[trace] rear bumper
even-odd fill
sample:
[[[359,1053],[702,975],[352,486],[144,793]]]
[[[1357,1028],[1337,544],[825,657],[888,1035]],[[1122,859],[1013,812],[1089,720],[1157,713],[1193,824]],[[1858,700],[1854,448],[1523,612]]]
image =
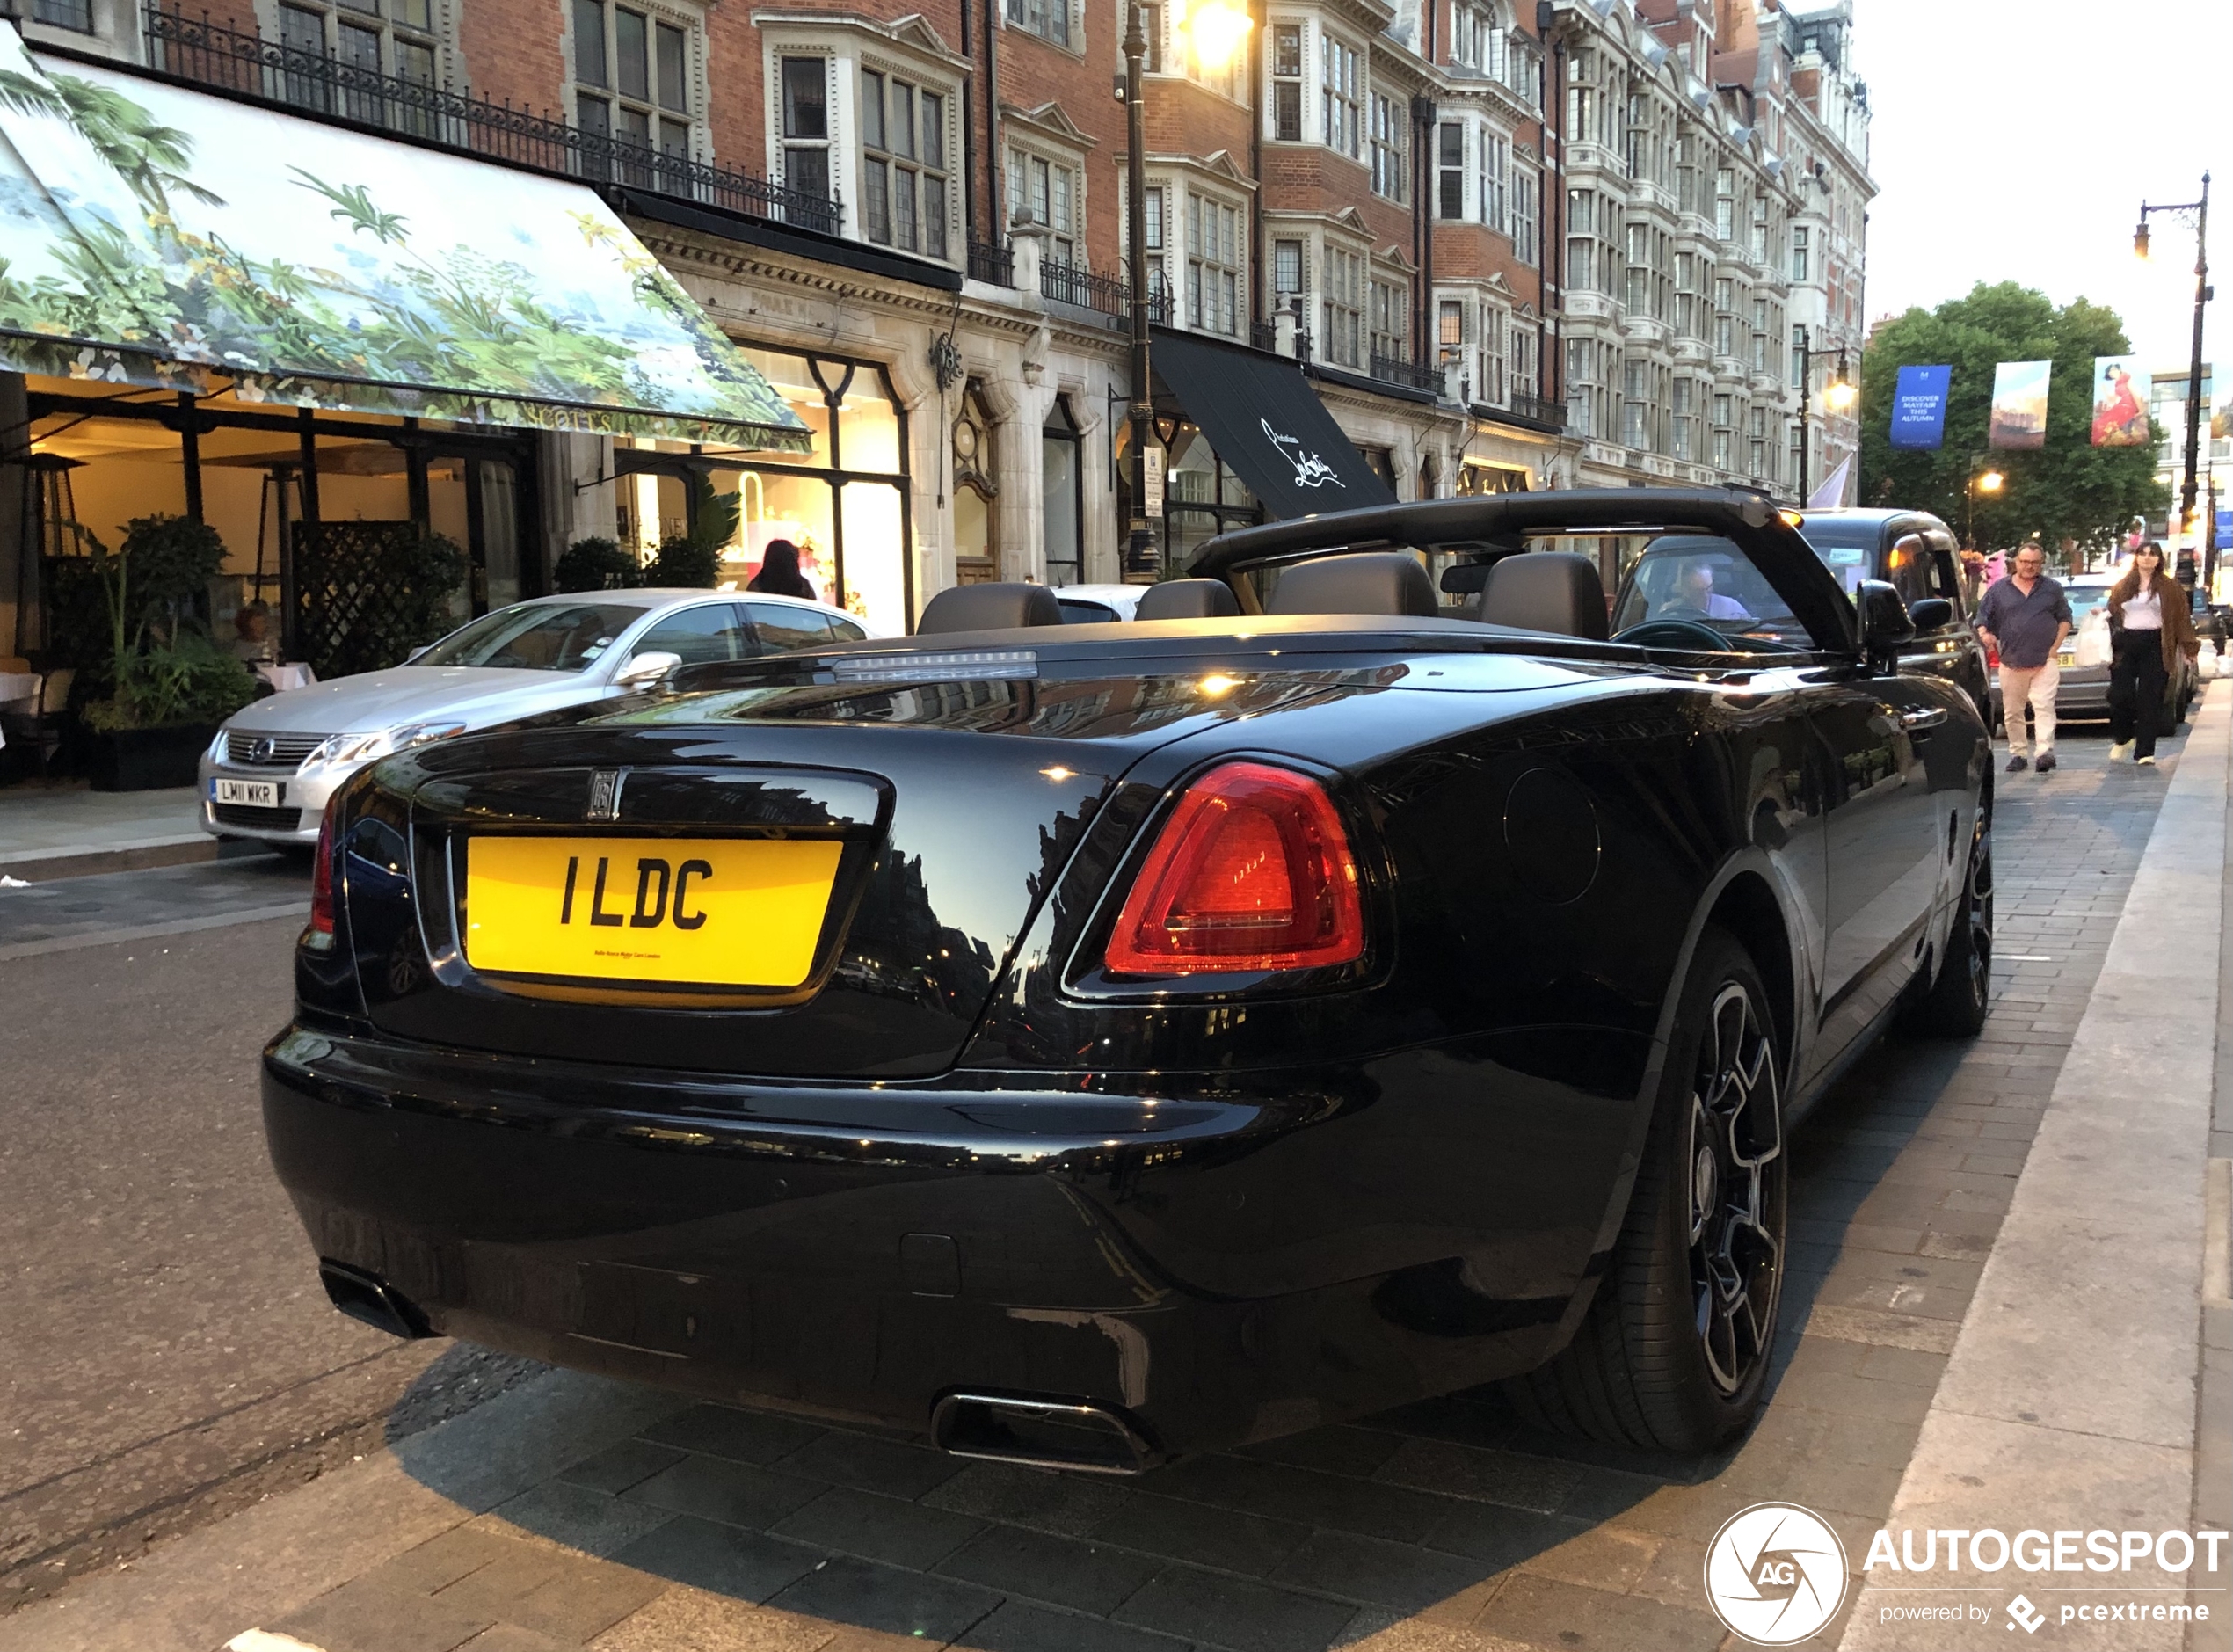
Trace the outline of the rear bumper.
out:
[[[956,1391],[1082,1401],[1121,1413],[1159,1453],[1182,1453],[1279,1435],[1531,1368],[1562,1344],[1586,1299],[1613,1186],[1555,1208],[1481,1210],[1478,1232],[1434,1222],[1437,1190],[1375,1185],[1373,1130],[1418,1131],[1386,1072],[1364,1075],[1365,1103],[1329,1121],[1325,1074],[1306,1098],[1220,1085],[1149,1098],[1097,1090],[715,1087],[413,1049],[378,1041],[291,1030],[265,1052],[264,1110],[273,1160],[321,1256],[390,1284],[438,1334],[712,1398],[925,1430],[941,1398]]]

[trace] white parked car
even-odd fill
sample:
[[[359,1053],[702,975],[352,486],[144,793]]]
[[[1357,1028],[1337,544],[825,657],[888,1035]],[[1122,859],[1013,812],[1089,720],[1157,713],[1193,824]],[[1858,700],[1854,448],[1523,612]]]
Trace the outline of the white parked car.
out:
[[[745,658],[878,635],[850,615],[820,603],[756,593],[651,588],[534,598],[478,618],[390,669],[334,680],[255,700],[228,720],[199,762],[199,824],[212,834],[314,846],[327,799],[342,781],[367,764],[411,746],[630,691],[680,666]]]

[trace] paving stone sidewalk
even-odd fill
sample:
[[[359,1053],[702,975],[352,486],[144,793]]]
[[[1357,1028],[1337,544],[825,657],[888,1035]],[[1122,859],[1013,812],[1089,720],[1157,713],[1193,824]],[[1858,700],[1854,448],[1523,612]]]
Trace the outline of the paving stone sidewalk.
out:
[[[1740,1447],[1700,1465],[1637,1457],[1530,1432],[1489,1393],[1446,1399],[1123,1481],[954,1461],[909,1441],[720,1408],[664,1408],[587,1445],[556,1474],[491,1505],[420,1476],[456,1503],[325,1593],[224,1621],[222,1633],[144,1643],[209,1652],[242,1630],[241,1652],[313,1647],[326,1652],[818,1652],[943,1644],[1000,1652],[1300,1652],[1352,1644],[1379,1652],[1669,1652],[1734,1646],[1700,1593],[1705,1544],[1730,1513],[1767,1498],[1817,1509],[1838,1527],[1854,1567],[1887,1514],[2106,950],[2181,742],[2157,774],[2106,764],[2106,740],[2068,737],[2057,774],[2002,777],[1997,839],[2000,918],[1994,1013],[1975,1043],[1890,1043],[1849,1076],[1794,1140],[1791,1272],[1774,1393],[1763,1423]],[[0,1627],[0,1648],[118,1646],[98,1591],[99,1579]],[[1842,1616],[1809,1645],[1836,1646]],[[646,1403],[615,1388],[613,1407]]]

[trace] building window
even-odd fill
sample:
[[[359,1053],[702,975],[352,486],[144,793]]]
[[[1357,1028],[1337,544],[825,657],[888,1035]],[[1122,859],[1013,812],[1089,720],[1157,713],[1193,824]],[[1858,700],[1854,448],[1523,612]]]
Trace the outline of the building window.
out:
[[[1714,281],[1714,354],[1733,359],[1737,355],[1735,307],[1735,283],[1730,278],[1720,278]]]
[[[1699,302],[1698,287],[1700,261],[1696,253],[1678,252],[1674,257],[1675,308],[1673,324],[1675,334],[1683,338],[1701,337],[1698,330]]]
[[[1714,218],[1716,235],[1723,242],[1733,241],[1735,235],[1735,184],[1733,169],[1724,167],[1717,170],[1715,176],[1715,193]]]
[[[1647,451],[1652,448],[1648,396],[1650,365],[1643,360],[1633,360],[1623,363],[1623,406],[1622,444],[1633,450]]]
[[[1072,40],[1070,0],[1007,0],[1006,18],[1008,25],[1037,35],[1058,46],[1068,47]]]
[[[1585,337],[1567,339],[1566,375],[1568,401],[1568,426],[1576,436],[1589,437],[1598,433],[1593,415],[1599,387],[1597,341]]]
[[[1762,406],[1751,409],[1749,430],[1749,475],[1759,480],[1770,477],[1770,446],[1767,437],[1767,410]]]
[[[1233,207],[1203,198],[1189,191],[1187,197],[1187,286],[1188,324],[1194,329],[1232,336],[1239,333],[1240,283],[1240,215]]]
[[[1376,361],[1408,361],[1407,329],[1409,295],[1406,287],[1377,280],[1370,282],[1370,349]]]
[[[1465,127],[1460,122],[1443,122],[1437,128],[1437,216],[1447,221],[1464,217],[1464,170]]]
[[[1322,296],[1322,346],[1327,360],[1336,365],[1354,368],[1361,365],[1362,325],[1364,298],[1364,260],[1360,253],[1329,246],[1325,253],[1325,283]]]
[[[1459,356],[1467,339],[1466,305],[1460,300],[1443,299],[1437,303],[1437,343],[1441,359],[1447,361]]]
[[[1540,260],[1540,242],[1538,202],[1538,179],[1532,171],[1516,164],[1511,168],[1509,200],[1512,238],[1517,260],[1524,266],[1535,267]]]
[[[1362,91],[1362,59],[1360,52],[1331,34],[1323,36],[1322,139],[1326,145],[1356,159],[1362,155],[1362,128],[1360,113]]]
[[[1714,467],[1725,472],[1732,469],[1734,438],[1734,398],[1727,394],[1716,394],[1713,399],[1712,462]]]
[[[1678,210],[1686,213],[1701,211],[1698,198],[1698,169],[1696,164],[1696,138],[1686,134],[1677,139],[1675,147],[1675,186]]]
[[[1695,462],[1697,457],[1695,427],[1697,381],[1678,376],[1672,383],[1670,416],[1672,456],[1683,462]]]
[[[1051,255],[1065,263],[1075,263],[1078,228],[1077,175],[1073,168],[1010,148],[1007,174],[1010,222],[1039,224],[1051,229]],[[1149,189],[1149,248],[1160,246],[1160,188]]]
[[[1807,383],[1807,353],[1803,329],[1794,327],[1793,331],[1790,355],[1791,369],[1789,382],[1805,392]]]
[[[1283,308],[1304,290],[1303,243],[1297,239],[1280,239],[1274,242],[1272,251],[1274,295]]]
[[[949,217],[946,150],[946,98],[943,94],[871,69],[862,72],[860,116],[862,155],[862,212],[865,235],[871,241],[942,260],[948,258]]]
[[[1540,396],[1538,349],[1539,338],[1536,330],[1516,322],[1510,330],[1507,364],[1511,394],[1516,396],[1524,395],[1532,398]]]
[[[1407,199],[1406,157],[1408,106],[1406,98],[1375,91],[1371,97],[1372,193],[1400,204]]]
[[[1277,141],[1300,142],[1302,135],[1303,27],[1298,23],[1276,24],[1272,30],[1271,69],[1275,137]]]
[[[1753,372],[1764,375],[1770,371],[1768,307],[1765,298],[1756,298],[1752,302],[1749,365]]]
[[[1626,227],[1626,241],[1623,282],[1623,303],[1631,317],[1643,317],[1651,311],[1650,226],[1640,222],[1631,222]]]
[[[88,34],[95,33],[90,0],[33,0],[31,13],[33,21]]]
[[[1806,469],[1804,454],[1802,447],[1800,426],[1794,422],[1788,426],[1788,474],[1795,482]]]
[[[1480,135],[1479,186],[1482,223],[1500,234],[1507,232],[1506,193],[1510,148],[1508,140],[1498,134],[1484,129]]]
[[[785,188],[824,200],[831,199],[827,78],[830,60],[820,56],[801,57],[785,56],[780,60],[782,179]]]
[[[1752,262],[1765,265],[1770,237],[1770,203],[1764,192],[1757,191],[1753,203],[1749,247]]]
[[[1066,397],[1057,396],[1043,426],[1042,509],[1044,561],[1046,582],[1057,586],[1079,583],[1082,577],[1084,513],[1080,433]]]
[[[1610,256],[1602,256],[1597,236],[1600,201],[1595,192],[1576,189],[1569,192],[1567,285],[1574,290],[1610,292],[1612,274]],[[1606,211],[1606,229],[1611,230],[1610,210]],[[1609,255],[1610,247],[1601,251]]]
[[[582,131],[685,159],[691,154],[690,36],[678,25],[606,0],[574,0],[574,37],[577,119]],[[426,74],[432,80],[431,53]]]
[[[1805,226],[1793,226],[1792,233],[1791,280],[1795,284],[1805,284],[1810,280],[1810,229]]]
[[[387,75],[420,85],[435,84],[438,42],[433,34],[430,0],[389,0],[384,11],[380,0],[339,0],[339,4],[283,4],[279,8],[281,44],[292,51],[324,57],[372,76]],[[391,128],[423,132],[432,118],[423,108],[392,104],[371,86],[336,88],[324,79],[303,73],[284,76],[281,96],[288,102]],[[33,19],[83,33],[94,33],[90,0],[33,0]]]

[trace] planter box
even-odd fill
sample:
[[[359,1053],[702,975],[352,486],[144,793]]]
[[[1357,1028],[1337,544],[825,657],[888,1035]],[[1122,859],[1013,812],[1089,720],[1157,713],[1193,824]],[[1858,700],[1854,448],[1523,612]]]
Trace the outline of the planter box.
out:
[[[191,786],[196,784],[198,759],[217,732],[215,724],[156,729],[91,732],[85,736],[91,785],[96,790],[127,791]]]

